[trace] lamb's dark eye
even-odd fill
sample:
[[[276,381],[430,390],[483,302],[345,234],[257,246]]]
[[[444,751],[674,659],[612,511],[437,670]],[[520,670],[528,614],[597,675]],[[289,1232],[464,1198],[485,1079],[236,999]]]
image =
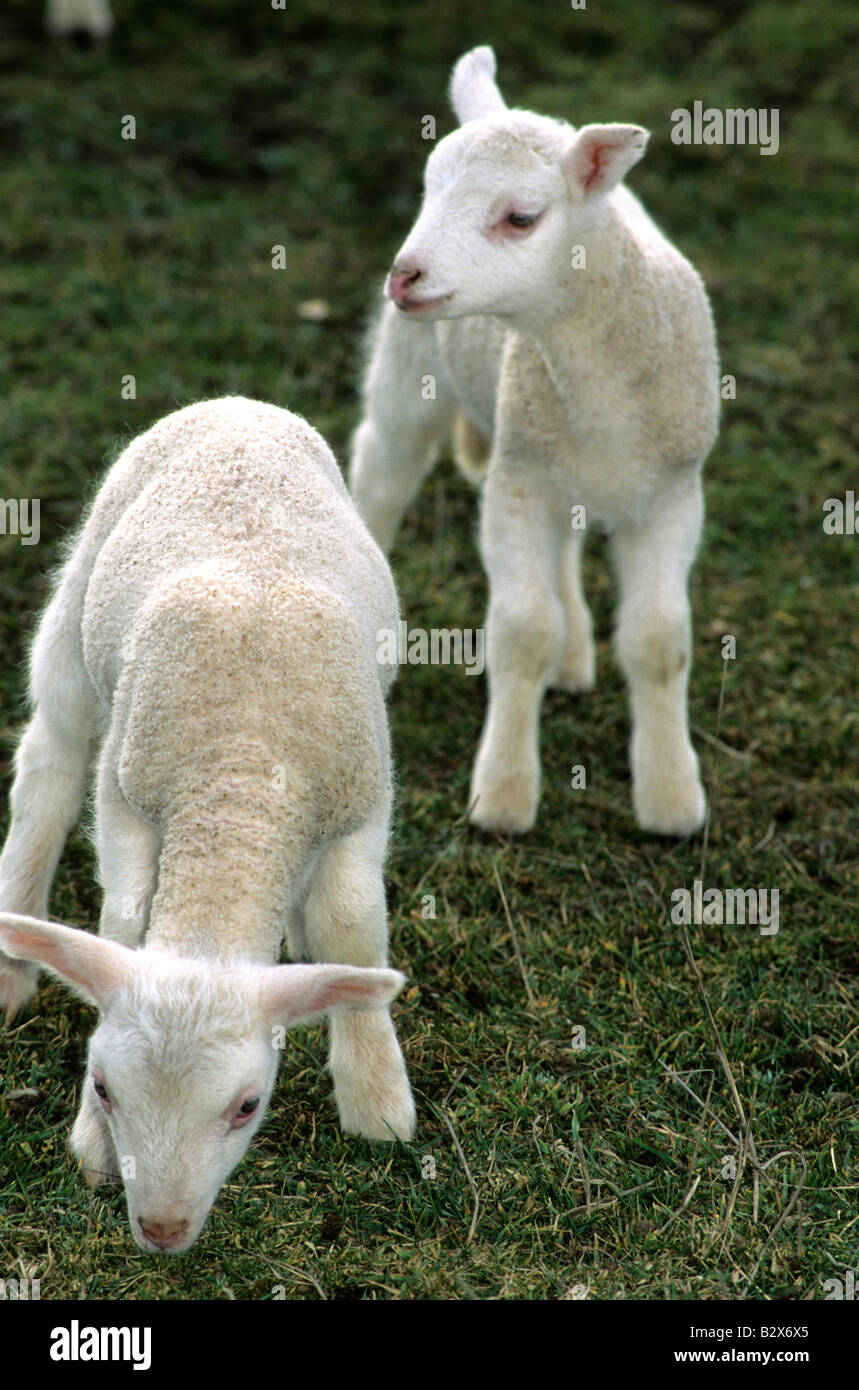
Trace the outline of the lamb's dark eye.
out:
[[[508,224],[516,228],[524,228],[532,225],[537,219],[537,214],[528,214],[511,212],[506,219]]]
[[[245,1101],[239,1109],[238,1114],[241,1116],[248,1116],[254,1113],[258,1107],[260,1102],[259,1097],[251,1097]]]
[[[105,1085],[100,1081],[94,1078],[94,1089],[99,1098],[104,1101],[108,1101],[108,1094]]]

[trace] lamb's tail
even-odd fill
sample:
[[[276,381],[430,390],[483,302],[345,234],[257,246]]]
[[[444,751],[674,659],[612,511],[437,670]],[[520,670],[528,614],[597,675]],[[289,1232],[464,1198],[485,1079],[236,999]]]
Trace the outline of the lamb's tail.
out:
[[[453,453],[456,464],[472,484],[479,487],[485,479],[492,444],[467,415],[458,410],[453,421]]]

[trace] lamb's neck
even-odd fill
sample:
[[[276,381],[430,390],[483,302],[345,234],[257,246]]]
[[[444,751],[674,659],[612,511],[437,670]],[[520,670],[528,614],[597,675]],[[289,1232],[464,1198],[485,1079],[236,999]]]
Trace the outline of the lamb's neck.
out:
[[[592,332],[601,333],[617,314],[627,288],[635,276],[638,257],[633,237],[613,202],[608,200],[586,234],[578,232],[578,241],[572,231],[541,295],[535,296],[534,303],[508,320],[510,328],[536,339],[560,394],[569,372],[570,352],[572,344],[585,342]]]
[[[274,785],[236,786],[234,779],[225,779],[207,790],[205,797],[198,796],[174,808],[164,828],[156,891],[152,903],[146,942],[186,955],[249,959],[270,962],[278,959],[288,911],[313,841],[313,823],[306,799],[299,788],[279,789]]]

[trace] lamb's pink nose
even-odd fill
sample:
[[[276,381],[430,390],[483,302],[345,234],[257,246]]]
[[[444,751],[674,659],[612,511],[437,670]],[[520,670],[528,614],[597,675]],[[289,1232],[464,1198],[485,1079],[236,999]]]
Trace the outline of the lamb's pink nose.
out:
[[[400,262],[393,266],[388,278],[387,289],[387,296],[401,304],[406,303],[409,298],[409,292],[423,274],[422,270],[410,262]]]
[[[178,1244],[187,1231],[189,1224],[187,1220],[167,1222],[152,1221],[139,1217],[139,1223],[144,1234],[150,1241],[163,1249],[168,1249]]]

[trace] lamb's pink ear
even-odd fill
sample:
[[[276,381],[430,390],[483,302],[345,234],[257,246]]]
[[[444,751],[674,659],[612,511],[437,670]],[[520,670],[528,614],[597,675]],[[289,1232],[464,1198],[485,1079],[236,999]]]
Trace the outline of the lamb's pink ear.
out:
[[[293,1026],[315,1015],[346,1007],[356,1009],[377,1009],[385,1007],[399,992],[406,978],[397,971],[335,964],[289,964],[274,966],[263,971],[260,986],[263,1012],[269,1022]]]
[[[135,952],[120,944],[85,931],[16,914],[0,913],[0,948],[10,957],[36,963],[69,984],[83,999],[103,1010],[121,987],[128,981],[134,968]]]
[[[611,124],[584,126],[576,132],[564,154],[563,165],[566,176],[571,185],[587,196],[610,191],[643,155],[650,133],[637,125]]]
[[[456,115],[461,123],[506,110],[506,105],[495,82],[496,65],[494,52],[490,46],[480,46],[466,53],[459,59],[453,70],[450,86],[451,102]]]

